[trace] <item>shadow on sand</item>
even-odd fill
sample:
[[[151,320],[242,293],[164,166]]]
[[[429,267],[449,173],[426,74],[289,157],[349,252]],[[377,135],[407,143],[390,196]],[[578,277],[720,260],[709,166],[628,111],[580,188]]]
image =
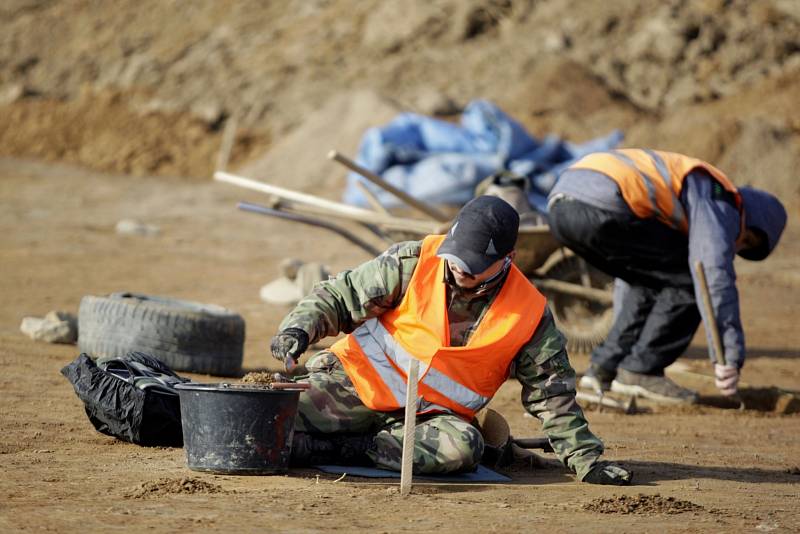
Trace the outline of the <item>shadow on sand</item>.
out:
[[[710,466],[683,464],[675,462],[667,462],[632,460],[619,460],[619,464],[634,472],[634,486],[653,486],[660,482],[682,480],[716,480],[755,484],[765,483],[795,485],[800,484],[800,467],[796,466],[782,469],[767,469],[750,467],[742,468],[723,466]],[[532,469],[516,469],[501,472],[512,478],[513,484],[532,485],[561,484],[575,480],[558,461],[548,457],[540,466]]]
[[[796,348],[765,348],[753,347],[747,346],[747,359],[763,358],[787,359],[800,357],[800,351]],[[699,346],[695,346],[687,349],[681,357],[693,360],[708,360],[709,356],[709,352],[707,347]]]

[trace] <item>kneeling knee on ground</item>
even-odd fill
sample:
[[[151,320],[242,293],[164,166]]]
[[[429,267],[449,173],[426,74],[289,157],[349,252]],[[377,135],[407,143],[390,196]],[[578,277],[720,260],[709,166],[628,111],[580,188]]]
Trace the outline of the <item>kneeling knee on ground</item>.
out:
[[[414,452],[414,474],[439,474],[472,471],[480,461],[484,446],[480,432],[474,427],[465,423],[454,425],[447,424],[423,425],[417,428]],[[379,467],[400,471],[402,459],[402,425],[396,429],[382,431],[376,437],[375,463]]]

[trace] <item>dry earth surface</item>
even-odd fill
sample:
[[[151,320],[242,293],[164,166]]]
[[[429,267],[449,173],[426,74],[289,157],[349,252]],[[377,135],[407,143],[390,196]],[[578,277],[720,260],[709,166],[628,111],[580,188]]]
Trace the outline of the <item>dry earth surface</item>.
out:
[[[706,404],[688,409],[658,409],[636,416],[587,411],[592,428],[607,444],[607,456],[634,469],[637,485],[626,489],[581,485],[551,459],[538,469],[517,465],[508,472],[514,482],[500,485],[419,485],[408,499],[400,498],[393,483],[299,471],[272,477],[215,476],[187,470],[182,449],[142,448],[94,433],[60,368],[77,356],[76,346],[35,343],[18,332],[22,317],[59,309],[75,313],[82,295],[130,291],[215,303],[234,309],[246,318],[245,368],[251,371],[275,365],[265,348],[285,310],[259,301],[258,288],[278,275],[278,262],[288,255],[342,269],[368,259],[359,249],[325,233],[236,211],[236,200],[262,201],[262,197],[209,181],[225,125],[235,117],[239,127],[230,164],[260,178],[336,199],[344,174],[323,159],[330,147],[353,152],[363,128],[383,123],[401,108],[452,116],[474,97],[491,98],[538,136],[553,132],[579,142],[621,127],[628,143],[682,151],[714,161],[739,183],[752,182],[776,192],[786,201],[791,220],[781,247],[765,263],[736,262],[749,349],[744,379],[751,387],[800,385],[800,298],[800,197],[800,9],[794,0],[587,2],[549,0],[404,2],[296,0],[288,2],[9,0],[0,5],[0,285],[5,304],[0,309],[0,429],[0,531],[277,531],[476,532],[537,530],[607,532],[659,531],[800,531],[800,414],[719,409],[709,380],[702,329],[674,378],[703,392]],[[522,415],[518,384],[507,383],[491,405],[506,416],[518,438],[539,435],[539,424]],[[117,235],[116,222],[129,217],[159,226],[157,236]],[[574,354],[572,363],[580,372],[587,366],[587,355]],[[203,382],[216,377],[188,375]]]

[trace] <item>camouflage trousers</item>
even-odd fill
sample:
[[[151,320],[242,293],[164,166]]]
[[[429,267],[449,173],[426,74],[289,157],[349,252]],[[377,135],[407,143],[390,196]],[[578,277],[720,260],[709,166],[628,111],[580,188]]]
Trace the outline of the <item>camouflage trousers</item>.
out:
[[[373,434],[375,447],[366,453],[378,468],[401,471],[402,448],[404,429],[404,411],[384,412],[372,410],[362,403],[337,357],[331,351],[321,351],[312,357],[306,365],[310,375],[301,381],[311,383],[312,388],[301,393],[298,414],[295,425],[295,431],[321,435],[328,434]],[[413,455],[413,471],[418,474],[449,473],[472,470],[479,464],[484,448],[483,439],[478,429],[457,416],[449,414],[418,415],[415,433],[415,445]]]

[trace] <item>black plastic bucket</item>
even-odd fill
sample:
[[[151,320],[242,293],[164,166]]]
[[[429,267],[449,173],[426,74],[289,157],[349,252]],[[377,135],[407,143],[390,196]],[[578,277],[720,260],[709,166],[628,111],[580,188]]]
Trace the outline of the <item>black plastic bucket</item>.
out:
[[[183,435],[188,467],[193,470],[227,474],[250,475],[279,474],[287,471],[300,391],[296,390],[273,390],[262,387],[243,384],[205,384],[187,383],[175,385],[180,397]]]

